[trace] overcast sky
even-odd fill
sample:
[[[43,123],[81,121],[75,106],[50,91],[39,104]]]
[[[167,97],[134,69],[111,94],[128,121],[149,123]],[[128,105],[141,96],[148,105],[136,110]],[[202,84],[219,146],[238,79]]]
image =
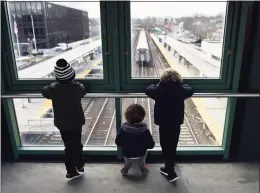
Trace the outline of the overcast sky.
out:
[[[155,16],[160,17],[171,16],[175,17],[188,16],[192,15],[195,13],[200,13],[204,15],[215,15],[222,12],[225,12],[226,4],[225,2],[148,2],[150,3],[144,2],[132,2],[131,5],[131,13],[132,17],[138,17],[142,18],[148,16]]]
[[[202,2],[155,2],[150,1],[148,2],[144,2],[148,0],[143,0],[143,2],[135,2],[131,2],[131,16],[137,18],[143,18],[149,16],[162,17],[171,16],[176,17],[193,15],[195,13],[200,13],[204,15],[215,15],[222,12],[225,12],[226,2],[208,2],[209,0]],[[82,10],[88,11],[90,17],[100,17],[100,12],[99,1],[93,2],[95,1],[75,2],[72,1],[68,2],[59,2],[60,0],[56,0],[53,3],[62,5]],[[189,0],[194,1],[196,0]]]
[[[195,13],[200,13],[206,15],[215,15],[225,11],[226,6],[226,2],[152,2],[131,2],[131,16],[134,17],[143,18],[147,16],[153,16],[160,17],[171,16],[176,17],[192,15]],[[99,17],[100,13],[99,6],[99,2],[55,2],[55,3],[79,9],[88,11],[90,17]]]

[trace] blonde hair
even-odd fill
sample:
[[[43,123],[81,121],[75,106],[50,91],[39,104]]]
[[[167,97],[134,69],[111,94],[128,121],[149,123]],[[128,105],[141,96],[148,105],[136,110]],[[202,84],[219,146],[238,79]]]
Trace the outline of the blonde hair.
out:
[[[160,78],[160,82],[167,82],[169,81],[181,83],[183,82],[181,75],[175,70],[170,68],[167,69],[162,73]]]

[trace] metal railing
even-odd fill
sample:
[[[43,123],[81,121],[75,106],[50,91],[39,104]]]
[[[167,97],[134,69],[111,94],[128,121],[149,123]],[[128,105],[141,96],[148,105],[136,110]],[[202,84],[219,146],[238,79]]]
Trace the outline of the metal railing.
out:
[[[214,97],[221,98],[227,98],[225,97],[232,98],[260,98],[260,93],[196,93],[191,97],[206,98]],[[89,93],[85,95],[84,98],[148,98],[146,97],[148,96],[143,93]],[[0,97],[3,99],[22,98],[42,98],[44,97],[40,94],[5,94]]]

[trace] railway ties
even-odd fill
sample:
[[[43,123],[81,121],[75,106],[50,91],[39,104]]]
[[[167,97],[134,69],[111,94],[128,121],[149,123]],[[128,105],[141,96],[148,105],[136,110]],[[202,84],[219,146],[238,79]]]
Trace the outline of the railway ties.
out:
[[[164,63],[162,59],[162,56],[160,52],[149,35],[148,34],[148,38],[147,39],[150,50],[151,60],[155,70],[155,74],[154,75],[155,77],[159,77],[166,68]]]
[[[154,112],[153,108],[155,103],[152,99],[147,99],[149,100],[151,119],[150,118],[151,124],[151,132],[156,145],[159,145],[159,128],[158,126],[154,124]]]
[[[181,130],[179,140],[179,144],[177,145],[184,146],[195,145],[199,145],[199,144],[190,125],[186,116],[185,114],[184,120],[184,124],[181,125]]]
[[[95,102],[93,98],[89,99],[82,99],[82,107],[84,112],[84,116],[86,120],[90,119],[90,117],[88,117],[88,115]]]
[[[151,124],[150,115],[149,117],[150,113],[148,110],[149,108],[149,104],[147,99],[145,98],[137,98],[136,103],[140,105],[144,108],[146,115],[143,122],[146,123],[148,128],[151,132],[152,133],[151,129],[151,125],[150,122]]]
[[[96,121],[93,126],[87,139],[85,143],[85,145],[90,146],[96,145],[99,146],[101,145],[102,146],[105,144],[111,130],[116,128],[112,128],[113,123],[115,115],[114,99],[109,99],[107,98],[104,102]]]
[[[112,124],[110,127],[110,131],[107,133],[107,137],[104,144],[106,146],[116,146],[115,142],[116,134],[117,136],[116,128],[116,124],[115,111],[112,120],[113,118],[112,122],[111,120]]]

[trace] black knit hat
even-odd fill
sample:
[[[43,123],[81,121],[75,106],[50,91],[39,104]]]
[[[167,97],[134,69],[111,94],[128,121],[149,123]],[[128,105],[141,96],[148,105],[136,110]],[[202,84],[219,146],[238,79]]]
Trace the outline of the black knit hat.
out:
[[[57,60],[55,68],[54,66],[54,71],[56,79],[56,80],[61,81],[70,81],[74,80],[75,76],[75,72],[69,63],[64,59],[60,59],[58,60]]]

